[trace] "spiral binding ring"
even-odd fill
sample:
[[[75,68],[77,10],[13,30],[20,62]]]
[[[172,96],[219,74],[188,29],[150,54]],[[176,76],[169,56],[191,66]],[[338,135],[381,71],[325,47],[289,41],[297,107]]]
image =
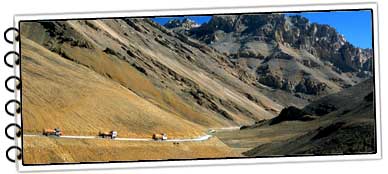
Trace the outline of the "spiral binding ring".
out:
[[[12,28],[8,28],[4,33],[4,39],[7,43],[11,44],[15,43],[7,38],[7,34],[8,32],[13,30],[17,32],[18,33],[16,37],[15,38],[16,41],[19,41],[20,37],[19,34],[19,30],[17,28],[11,27]]]
[[[17,114],[19,114],[21,111],[21,105],[19,101],[17,100],[9,100],[5,105],[5,110],[7,114],[11,116],[15,116],[15,113],[10,112],[8,109],[8,105],[12,103],[13,102],[17,104],[16,113]]]
[[[19,77],[15,76],[11,76],[7,78],[5,82],[5,86],[7,90],[11,92],[15,92],[16,91],[8,86],[8,81],[12,79],[16,79],[18,81],[16,86],[16,90],[20,90],[21,88],[21,82]]]
[[[16,160],[9,157],[9,152],[13,149],[17,149],[19,151],[17,156],[17,160],[21,160],[22,158],[22,149],[20,147],[16,146],[11,146],[11,147],[7,149],[6,154],[7,159],[11,162],[16,162]]]
[[[14,66],[11,64],[7,62],[7,57],[11,54],[13,54],[17,56],[18,57],[15,61],[15,65],[19,65],[20,63],[20,57],[19,53],[18,53],[14,51],[9,51],[11,52],[7,52],[4,56],[4,63],[9,67],[13,68]]]
[[[15,123],[10,123],[5,129],[5,133],[6,137],[12,140],[16,140],[14,139],[22,135],[22,131],[21,126]],[[4,62],[7,66],[13,68],[15,64],[16,65],[20,65],[20,54],[14,51],[10,51],[4,55]],[[16,160],[21,160],[22,158],[22,150],[20,147],[16,146],[12,146],[7,149],[6,154],[6,158],[11,162],[16,162]],[[20,39],[20,33],[18,29],[13,27],[7,29],[4,33],[4,39],[7,43],[12,44],[14,44],[14,41],[19,41]],[[21,88],[21,80],[19,77],[15,76],[11,76],[6,79],[5,84],[6,89],[11,92],[15,92],[15,90],[20,90]],[[21,104],[19,101],[15,100],[9,100],[5,105],[5,109],[8,115],[15,116],[15,114],[21,112]],[[16,112],[17,113],[13,113],[8,110],[8,104],[13,103],[17,104],[16,108]],[[17,56],[17,58],[13,64],[8,63],[7,58],[7,57],[12,54],[13,54]],[[11,126],[12,128],[12,126],[16,127],[15,132],[15,136],[13,137],[9,135],[8,131]],[[15,89],[10,88],[8,84],[9,80],[12,80],[10,79],[15,79]],[[17,150],[15,159],[13,159],[9,156],[9,152],[14,149]],[[12,40],[8,39],[7,35],[9,31],[13,31],[13,36]],[[17,34],[15,35],[14,33],[16,30]]]
[[[21,128],[18,124],[14,123],[11,124],[9,124],[5,129],[5,134],[9,139],[13,140],[16,138],[14,137],[13,137],[8,134],[8,129],[12,126],[14,126],[19,129],[17,131],[16,133],[16,137],[20,137],[22,133]]]

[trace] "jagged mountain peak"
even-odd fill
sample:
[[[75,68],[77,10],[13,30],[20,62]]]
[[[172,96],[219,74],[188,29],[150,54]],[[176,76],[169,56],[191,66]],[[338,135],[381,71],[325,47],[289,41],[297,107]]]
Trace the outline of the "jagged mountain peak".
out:
[[[312,23],[305,17],[298,15],[272,14],[249,14],[247,15],[215,15],[206,23],[197,28],[191,29],[187,34],[216,48],[220,51],[229,54],[238,54],[242,52],[247,52],[246,49],[250,47],[250,43],[257,42],[263,42],[269,44],[275,43],[284,45],[288,47],[306,51],[322,60],[331,62],[343,72],[347,72],[370,71],[369,60],[371,57],[370,51],[356,47],[347,41],[346,38],[333,27],[325,24]],[[350,51],[345,54],[344,50]],[[221,44],[224,48],[219,48]]]
[[[200,26],[201,25],[195,22],[195,21],[190,19],[186,17],[185,18],[181,20],[176,18],[170,20],[163,26],[169,29],[175,29],[179,28],[180,29],[189,30],[193,28],[196,28]]]
[[[304,37],[314,37],[311,41],[315,43],[321,40],[324,40],[328,42],[338,42],[339,45],[343,45],[347,42],[343,35],[337,32],[335,28],[329,26],[324,24],[311,23],[307,18],[299,15],[289,16],[282,14],[251,14],[247,15],[214,15],[209,22],[202,25],[202,26],[192,30],[190,34],[200,39],[205,35],[211,34],[215,32],[220,31],[227,33],[233,32],[239,35],[243,35],[260,36],[272,39],[279,42],[282,42],[291,46],[297,47],[304,44],[310,44],[304,42]]]
[[[276,13],[272,14],[219,15],[213,15],[209,21],[196,28],[191,28],[181,33],[198,40],[226,55],[239,67],[245,72],[241,74],[250,74],[248,79],[240,77],[252,83],[256,83],[298,94],[294,94],[302,99],[305,94],[310,95],[325,95],[356,84],[364,78],[370,77],[372,73],[373,50],[369,49],[364,49],[358,48],[347,41],[345,37],[330,25],[314,23],[305,17],[300,15],[294,15]]]

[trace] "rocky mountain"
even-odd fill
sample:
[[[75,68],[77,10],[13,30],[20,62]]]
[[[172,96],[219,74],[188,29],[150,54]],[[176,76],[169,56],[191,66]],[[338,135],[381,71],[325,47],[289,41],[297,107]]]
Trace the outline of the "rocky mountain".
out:
[[[21,45],[21,75],[23,83],[23,133],[39,135],[44,128],[59,127],[67,135],[86,135],[95,136],[100,131],[117,130],[120,137],[151,138],[154,133],[166,133],[170,139],[191,139],[213,134],[212,139],[195,142],[130,142],[94,140],[74,140],[46,137],[28,137],[24,143],[29,161],[40,163],[79,161],[118,161],[131,160],[147,160],[205,158],[295,154],[357,152],[370,152],[374,150],[373,84],[371,79],[373,59],[372,50],[355,48],[330,26],[309,23],[304,17],[275,14],[260,15],[216,15],[207,23],[199,25],[189,19],[173,20],[163,26],[147,18],[134,18],[44,21],[25,21],[20,23]],[[79,155],[80,149],[86,153]],[[242,130],[235,129],[244,125]],[[35,158],[38,153],[41,158]]]
[[[372,50],[358,48],[347,42],[345,38],[333,28],[327,25],[323,25],[309,22],[309,20],[301,16],[287,16],[283,14],[253,14],[251,15],[216,15],[211,18],[209,22],[203,24],[199,27],[191,29],[185,33],[191,37],[203,42],[220,52],[226,55],[235,65],[240,67],[243,71],[240,77],[249,83],[258,83],[275,89],[279,89],[291,93],[300,98],[306,99],[315,98],[335,92],[358,83],[362,80],[371,76],[373,60]]]
[[[104,77],[114,81],[160,108],[201,126],[247,125],[263,119],[271,118],[278,114],[282,108],[290,105],[301,107],[307,104],[309,100],[340,91],[361,81],[370,75],[356,76],[363,70],[367,70],[367,61],[371,62],[371,50],[363,50],[354,47],[332,28],[317,24],[311,24],[303,17],[289,17],[277,14],[265,15],[215,16],[208,22],[200,26],[188,18],[170,21],[166,25],[168,29],[149,19],[135,18],[108,20],[75,20],[52,22],[37,22],[25,23],[21,28],[26,39],[30,40],[65,59],[89,68]],[[347,57],[358,54],[350,62],[359,61],[350,65]],[[110,68],[124,65],[127,69]],[[340,56],[335,58],[323,55]],[[142,80],[143,86],[137,83]]]
[[[109,99],[102,100],[103,91],[98,91],[94,94],[93,89],[107,89],[107,87],[98,87],[92,83],[82,83],[86,80],[77,76],[66,76],[76,73],[74,68],[69,68],[60,72],[43,68],[37,75],[36,70],[41,66],[50,66],[37,60],[37,55],[26,55],[23,61],[30,66],[24,65],[23,79],[26,90],[31,91],[28,96],[24,96],[23,105],[30,105],[23,110],[29,113],[30,117],[26,117],[25,123],[36,120],[45,120],[45,114],[39,114],[48,111],[59,118],[76,121],[88,126],[88,131],[65,122],[57,126],[68,132],[84,131],[89,134],[105,126],[107,130],[117,129],[121,132],[134,132],[138,135],[154,132],[165,132],[171,135],[191,133],[197,134],[202,128],[236,126],[244,124],[251,124],[258,120],[272,118],[283,108],[283,104],[270,97],[270,92],[262,92],[265,88],[260,89],[239,79],[238,70],[227,57],[205,44],[179,33],[173,32],[148,19],[79,20],[36,22],[27,22],[20,26],[26,44],[38,45],[47,59],[54,62],[58,59],[72,64],[76,67],[84,67],[98,75],[99,84],[113,83],[117,86],[111,90]],[[117,125],[129,125],[137,123],[140,118],[148,118],[140,126],[154,125],[159,122],[160,126],[154,127],[144,132],[140,131],[134,126],[129,130],[124,126],[119,129],[111,126]],[[59,123],[54,120],[31,124],[37,126],[27,127],[25,132],[39,132],[49,124],[55,125]],[[126,98],[123,103],[109,109],[117,108],[108,113],[104,111],[96,112],[114,103],[126,92],[131,96]],[[83,102],[79,111],[73,111],[69,108],[77,106],[77,101],[81,101],[84,96],[88,100],[93,98],[102,102]],[[181,120],[170,123],[183,125],[177,131],[163,122],[175,119]],[[148,109],[144,109],[144,113],[140,110],[136,100],[129,100],[134,97],[142,101]],[[119,122],[112,124],[105,124],[103,119],[96,119],[109,117]],[[78,78],[80,86],[75,85],[62,88],[63,84],[73,80],[75,84]],[[53,79],[52,74],[61,74],[59,78],[48,83],[42,84],[45,79]],[[80,99],[74,100],[73,96],[79,88],[85,92],[79,92]],[[41,96],[40,89],[51,89],[51,93]],[[300,103],[296,97],[285,96],[284,102],[288,99]],[[65,111],[49,109],[57,106],[70,109]],[[24,46],[24,52],[38,49]],[[49,102],[54,96],[58,99],[53,102]],[[95,78],[90,78],[92,82],[97,83]],[[35,101],[43,97],[41,102]],[[95,113],[90,116],[86,113]],[[187,126],[193,124],[197,126]]]
[[[197,28],[201,26],[201,25],[192,20],[188,18],[185,18],[181,20],[179,19],[173,19],[169,21],[165,24],[163,26],[169,29],[171,29],[176,32],[178,32],[184,34],[188,34],[189,31],[195,28]]]

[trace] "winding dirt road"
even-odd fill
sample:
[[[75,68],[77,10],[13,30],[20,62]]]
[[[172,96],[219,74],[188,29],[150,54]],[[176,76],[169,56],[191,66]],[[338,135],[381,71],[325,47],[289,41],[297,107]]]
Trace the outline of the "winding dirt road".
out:
[[[108,140],[121,141],[146,141],[165,142],[187,142],[204,141],[209,139],[213,136],[211,135],[205,135],[198,137],[194,138],[190,138],[174,139],[169,139],[161,141],[157,141],[151,138],[120,138],[110,139]],[[98,136],[61,136],[55,138],[72,139],[105,139],[107,138],[102,138]],[[27,137],[44,137],[44,135],[39,135],[25,134],[22,136]]]
[[[239,127],[226,127],[224,128],[218,128],[210,129],[208,130],[208,134],[201,136],[193,138],[185,138],[173,139],[169,139],[161,141],[155,140],[151,138],[120,138],[110,139],[108,140],[119,141],[138,141],[157,142],[193,142],[204,141],[208,140],[213,136],[210,134],[209,133],[217,131],[221,131],[234,130],[239,129]],[[98,136],[83,136],[79,135],[81,136],[63,136],[57,137],[55,138],[68,139],[101,139],[105,140],[107,138],[103,138]],[[45,137],[44,135],[30,134],[25,134],[22,136],[27,137]]]

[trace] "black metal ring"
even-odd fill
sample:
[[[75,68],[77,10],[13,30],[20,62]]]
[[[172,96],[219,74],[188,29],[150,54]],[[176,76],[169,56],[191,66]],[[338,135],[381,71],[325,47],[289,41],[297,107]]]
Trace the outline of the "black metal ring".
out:
[[[10,54],[14,54],[18,57],[15,61],[15,65],[19,65],[20,63],[20,57],[19,53],[18,53],[14,51],[9,51],[11,52],[7,52],[4,56],[4,63],[9,67],[13,68],[13,64],[11,64],[7,62],[7,58]]]
[[[8,134],[8,129],[12,126],[14,126],[19,129],[17,130],[16,134],[16,137],[20,137],[22,133],[22,129],[21,128],[18,124],[14,123],[10,124],[5,128],[5,134],[9,139],[13,140],[16,138],[14,137],[13,137]]]
[[[5,105],[5,109],[6,113],[10,115],[11,116],[15,116],[15,113],[10,112],[8,109],[8,105],[13,102],[17,104],[18,105],[16,109],[16,114],[19,114],[21,111],[21,103],[17,100],[13,100],[15,99],[8,101]]]
[[[19,30],[17,28],[13,27],[9,28],[4,32],[4,38],[7,43],[11,44],[15,43],[7,38],[7,33],[12,30],[16,31],[18,33],[15,38],[16,41],[19,41],[20,37],[19,34]]]
[[[5,86],[7,90],[11,92],[15,92],[15,90],[10,88],[9,89],[8,82],[8,81],[12,79],[16,79],[18,82],[16,86],[16,90],[20,90],[21,88],[21,82],[19,77],[15,76],[11,76],[7,78],[5,82]]]
[[[6,154],[6,158],[11,162],[16,162],[16,161],[15,159],[11,159],[9,156],[9,152],[13,149],[17,149],[19,152],[17,156],[17,159],[20,160],[22,159],[22,149],[20,147],[16,146],[11,146],[11,147],[7,149]]]

